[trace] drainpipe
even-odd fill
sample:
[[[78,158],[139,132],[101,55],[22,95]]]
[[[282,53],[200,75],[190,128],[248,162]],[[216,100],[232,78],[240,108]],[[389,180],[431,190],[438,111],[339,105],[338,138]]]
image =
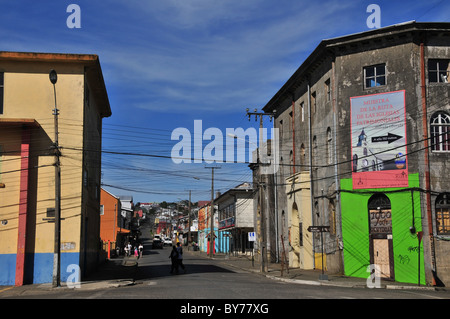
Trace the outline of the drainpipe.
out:
[[[424,44],[422,39],[420,46],[421,72],[421,88],[422,110],[422,121],[423,131],[424,149],[425,172],[426,194],[426,203],[427,219],[429,236],[431,253],[431,261],[432,281],[432,285],[436,287],[436,281],[435,277],[436,275],[435,252],[433,230],[432,222],[431,201],[430,175],[429,152],[428,148],[429,146],[428,140],[427,119],[426,86],[425,73],[425,61]]]

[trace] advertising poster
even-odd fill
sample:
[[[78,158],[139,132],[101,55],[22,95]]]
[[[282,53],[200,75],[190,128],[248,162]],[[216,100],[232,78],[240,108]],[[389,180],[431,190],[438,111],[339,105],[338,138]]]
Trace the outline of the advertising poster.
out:
[[[351,108],[351,133],[352,155],[352,176],[354,189],[383,188],[408,187],[408,173],[407,169],[406,144],[405,91],[398,91],[350,98]]]

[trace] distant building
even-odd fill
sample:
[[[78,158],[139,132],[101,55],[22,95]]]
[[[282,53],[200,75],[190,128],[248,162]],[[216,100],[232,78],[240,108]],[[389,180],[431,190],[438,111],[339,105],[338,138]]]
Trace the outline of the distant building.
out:
[[[100,195],[102,118],[112,115],[98,56],[91,55],[11,52],[0,52],[0,184],[5,187],[0,188],[0,243],[0,285],[17,285],[52,282],[55,226],[50,222],[55,216],[54,122],[53,111],[56,101],[59,112],[59,144],[61,151],[61,282],[71,274],[66,271],[68,265],[74,264],[80,266],[82,277],[96,269],[99,261],[100,241]],[[51,69],[57,70],[56,93],[48,76]]]
[[[198,218],[198,242],[200,250],[209,254],[210,248],[210,239],[212,236],[214,243],[214,253],[219,251],[218,243],[217,239],[218,232],[218,215],[214,213],[213,229],[211,233],[211,206],[209,201],[203,201],[204,205],[199,207]]]
[[[245,253],[253,248],[251,242],[248,241],[248,233],[254,231],[254,223],[253,219],[254,211],[253,202],[254,190],[252,184],[248,183],[244,183],[234,188],[228,190],[215,199],[215,202],[218,206],[219,222],[219,229],[218,244],[220,252],[235,253]]]
[[[122,208],[120,199],[116,196],[107,191],[102,188],[101,190],[100,209],[101,220],[100,229],[100,237],[103,243],[104,250],[107,251],[106,249],[109,241],[111,251],[117,247],[123,248],[129,234],[130,234],[130,230],[121,227],[121,214]]]
[[[120,195],[119,197],[121,204],[121,218],[119,222],[120,227],[130,230],[131,228],[131,223],[133,215],[133,210],[134,206],[133,201],[133,197],[128,195]]]

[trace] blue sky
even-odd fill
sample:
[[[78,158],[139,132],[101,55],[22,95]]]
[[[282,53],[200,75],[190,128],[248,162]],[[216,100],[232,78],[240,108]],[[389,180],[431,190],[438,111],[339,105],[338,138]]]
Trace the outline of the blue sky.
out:
[[[245,117],[246,108],[262,108],[295,71],[322,40],[368,30],[366,9],[369,4],[378,4],[381,9],[381,27],[412,20],[450,22],[450,2],[441,0],[423,1],[363,1],[245,0],[133,0],[9,1],[1,0],[0,23],[0,51],[13,51],[82,53],[99,55],[113,113],[112,117],[104,119],[103,149],[141,154],[169,156],[172,148],[178,141],[171,141],[171,132],[180,126],[193,131],[194,120],[202,120],[204,129],[214,127],[221,129],[256,127],[258,123]],[[115,155],[104,153],[103,158],[103,183],[116,186],[106,188],[116,195],[133,195],[135,202],[186,200],[191,189],[193,201],[210,199],[210,169],[205,168],[206,164],[177,165],[167,158]],[[215,189],[223,192],[245,181],[251,181],[251,172],[246,164],[221,164],[221,169],[215,171]],[[69,29],[65,23],[69,15],[66,10],[70,4],[78,4],[81,10],[81,29]],[[263,124],[270,128],[272,124],[267,118]]]

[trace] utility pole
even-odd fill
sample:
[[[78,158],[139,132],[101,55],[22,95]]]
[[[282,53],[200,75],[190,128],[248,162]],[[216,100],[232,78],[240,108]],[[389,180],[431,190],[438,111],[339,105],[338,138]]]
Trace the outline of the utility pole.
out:
[[[188,217],[188,222],[189,220],[188,229],[188,252],[191,242],[191,190],[189,190],[189,200]]]
[[[260,225],[261,233],[259,237],[259,243],[261,254],[261,260],[260,271],[264,273],[268,271],[267,248],[266,220],[265,208],[264,204],[262,175],[261,173],[260,152],[261,148],[263,145],[263,116],[269,116],[271,120],[274,116],[274,113],[257,112],[257,109],[250,113],[247,107],[246,112],[250,121],[251,116],[254,115],[256,120],[259,118],[260,125],[259,130],[259,145],[257,151],[258,177],[258,185],[260,213]]]
[[[216,169],[220,169],[220,167],[207,167],[205,168],[211,169],[212,173],[211,186],[211,193],[210,214],[210,241],[209,246],[210,258],[213,258],[214,246],[214,170]]]
[[[60,252],[61,232],[60,228],[61,218],[61,181],[60,158],[60,154],[58,132],[58,118],[59,110],[57,109],[56,94],[56,89],[55,85],[57,81],[57,74],[55,70],[51,70],[49,76],[51,83],[53,84],[55,105],[53,112],[54,118],[54,123],[55,139],[54,143],[55,161],[55,227],[54,250],[53,277],[52,283],[53,287],[60,287]]]

